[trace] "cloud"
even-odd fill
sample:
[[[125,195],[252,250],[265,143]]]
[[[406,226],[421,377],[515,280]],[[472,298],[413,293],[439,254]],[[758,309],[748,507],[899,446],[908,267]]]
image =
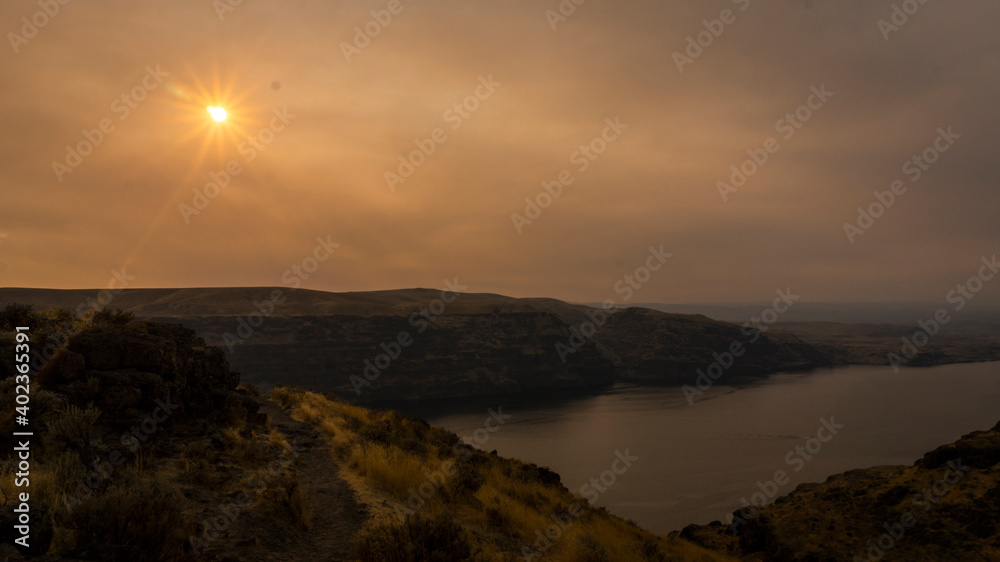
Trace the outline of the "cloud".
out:
[[[637,299],[674,302],[757,301],[790,284],[811,301],[939,300],[984,254],[993,254],[999,233],[996,146],[999,40],[989,26],[1000,14],[997,4],[973,0],[957,11],[931,0],[886,42],[876,23],[892,14],[892,2],[848,6],[833,2],[733,3],[585,2],[553,32],[543,13],[558,1],[477,4],[430,0],[410,3],[348,64],[341,50],[383,5],[244,2],[221,21],[209,3],[71,3],[0,69],[0,113],[10,133],[0,139],[4,200],[0,223],[12,237],[1,246],[5,285],[60,287],[99,286],[110,269],[127,263],[139,286],[278,285],[282,271],[308,253],[316,236],[332,235],[344,251],[306,282],[308,288],[341,291],[436,285],[458,274],[476,290],[587,301],[601,300],[651,245],[662,245],[677,256]],[[872,229],[850,245],[842,226],[900,175],[903,163],[934,140],[936,128],[952,125],[963,137]],[[775,131],[775,122],[805,103],[812,87],[824,84],[837,93],[725,204],[715,185]],[[573,170],[576,181],[520,236],[510,218],[563,169]],[[177,209],[232,158],[246,169],[186,226]],[[243,119],[241,134],[210,138],[199,96],[217,91],[239,101],[229,110]],[[60,183],[51,165],[104,118],[114,119],[115,130]],[[383,175],[439,127],[449,138],[393,193]],[[672,56],[727,7],[737,18],[680,74]],[[582,173],[571,161],[574,152],[600,134],[606,117],[629,122],[630,129]],[[141,82],[146,66],[159,64],[171,73],[168,86],[154,90],[123,120],[111,104]],[[237,148],[283,106],[297,118],[250,162]],[[479,77],[490,75],[503,85],[453,130],[444,113],[476,91]],[[33,6],[9,3],[0,7],[0,21],[17,23]]]

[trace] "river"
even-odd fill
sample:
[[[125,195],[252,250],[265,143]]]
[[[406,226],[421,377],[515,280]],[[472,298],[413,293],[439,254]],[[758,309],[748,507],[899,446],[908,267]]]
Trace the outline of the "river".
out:
[[[878,465],[914,463],[924,453],[972,431],[992,428],[1000,419],[1000,362],[903,369],[898,374],[888,367],[850,367],[773,376],[743,388],[715,386],[689,404],[680,388],[618,385],[599,395],[561,399],[520,397],[399,409],[451,430],[485,450],[547,466],[559,473],[565,485],[615,514],[663,534],[691,524],[722,520],[756,493],[785,495],[802,482],[820,482],[835,473]],[[494,431],[484,430],[487,418],[504,420]],[[788,479],[774,477],[781,470]]]

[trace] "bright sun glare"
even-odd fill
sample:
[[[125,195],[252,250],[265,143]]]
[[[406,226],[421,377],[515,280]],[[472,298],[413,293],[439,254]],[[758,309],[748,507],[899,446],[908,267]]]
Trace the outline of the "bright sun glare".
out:
[[[218,122],[222,122],[226,120],[228,114],[224,108],[220,107],[212,106],[208,106],[207,110],[213,119]]]

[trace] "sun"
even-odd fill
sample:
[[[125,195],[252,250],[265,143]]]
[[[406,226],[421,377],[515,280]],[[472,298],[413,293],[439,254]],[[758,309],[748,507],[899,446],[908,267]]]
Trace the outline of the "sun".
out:
[[[237,150],[251,136],[250,129],[255,131],[270,118],[267,105],[248,105],[248,101],[260,88],[260,84],[247,84],[236,91],[241,64],[236,64],[229,77],[215,66],[211,70],[186,68],[188,77],[183,78],[179,76],[166,86],[172,98],[171,103],[177,111],[174,119],[188,130],[176,138],[173,148],[179,150],[192,140],[200,138],[200,146],[191,160],[189,174],[199,169],[212,152],[217,165],[225,165],[232,152]],[[199,77],[208,75],[208,81]]]
[[[217,122],[222,122],[226,120],[228,116],[227,112],[224,108],[215,106],[208,106],[206,109],[213,119]]]

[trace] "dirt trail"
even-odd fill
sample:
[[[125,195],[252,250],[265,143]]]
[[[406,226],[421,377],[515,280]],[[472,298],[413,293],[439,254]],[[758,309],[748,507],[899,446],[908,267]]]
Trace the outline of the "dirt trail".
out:
[[[269,519],[266,515],[250,512],[240,519],[229,536],[224,552],[214,553],[221,559],[303,561],[354,561],[352,540],[367,518],[367,510],[357,501],[353,489],[339,475],[340,468],[333,459],[330,449],[320,433],[307,424],[293,419],[274,402],[261,400],[260,413],[266,414],[270,425],[278,429],[297,450],[296,468],[307,488],[307,495],[313,508],[312,529],[308,532],[285,521],[287,517]]]

